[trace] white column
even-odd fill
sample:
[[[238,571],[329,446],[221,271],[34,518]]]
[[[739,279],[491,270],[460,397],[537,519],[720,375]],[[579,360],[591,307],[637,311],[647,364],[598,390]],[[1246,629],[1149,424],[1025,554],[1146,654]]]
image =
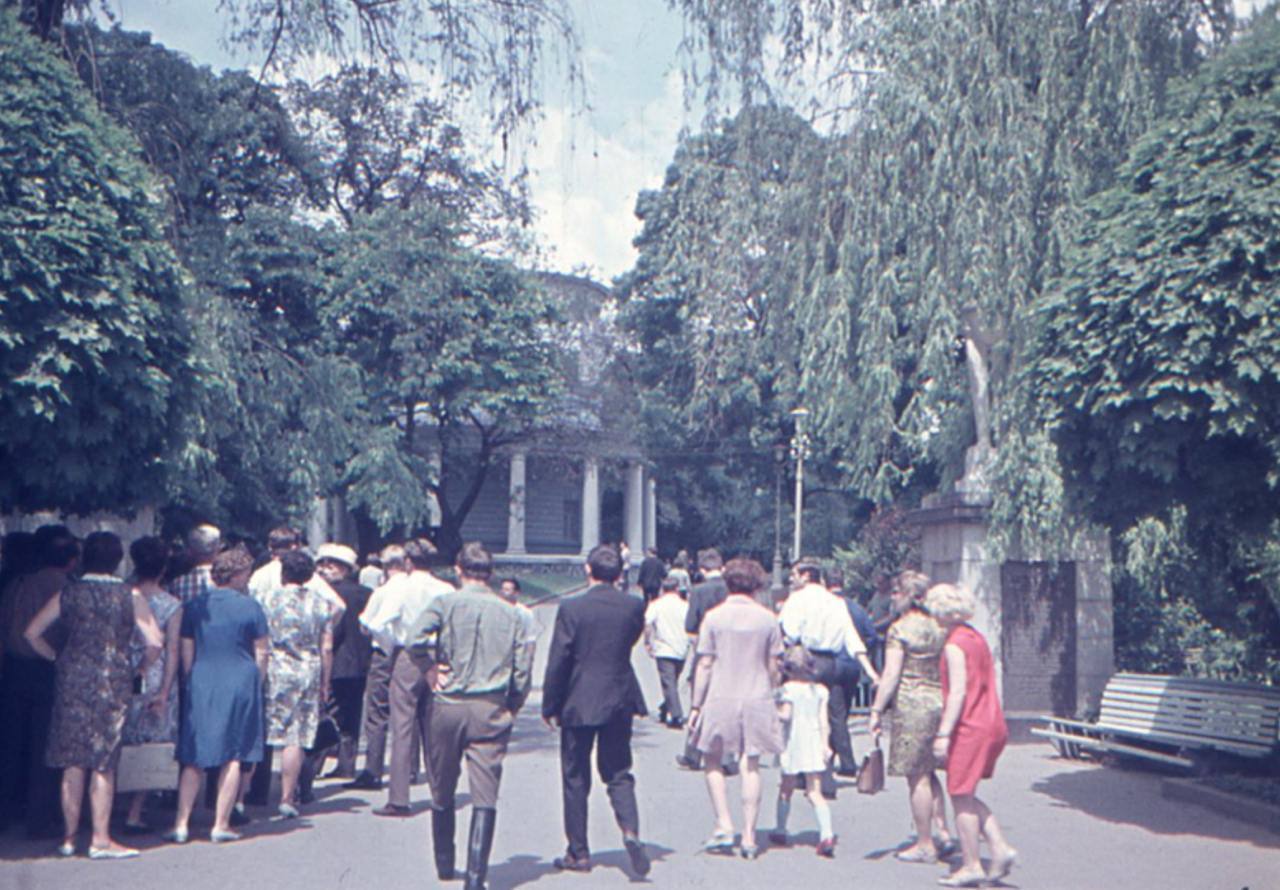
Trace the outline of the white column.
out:
[[[439,527],[442,522],[442,513],[438,497],[434,491],[430,491],[427,496],[428,502],[428,512],[429,524],[433,527]],[[442,464],[441,452],[433,447],[428,454],[428,464],[433,482],[438,484],[441,476]]]
[[[624,495],[625,539],[630,549],[633,561],[643,558],[644,538],[644,466],[638,461],[630,461],[627,465],[626,487]]]
[[[581,503],[581,529],[582,551],[585,555],[600,542],[600,508],[599,465],[596,457],[585,457],[583,465],[583,483]]]
[[[510,467],[508,531],[506,552],[512,554],[524,554],[526,549],[525,504],[526,474],[526,451],[516,451],[510,455]]]
[[[650,476],[647,480],[645,488],[645,515],[644,519],[645,525],[644,530],[645,548],[651,547],[656,548],[657,544],[656,535],[656,480]]]

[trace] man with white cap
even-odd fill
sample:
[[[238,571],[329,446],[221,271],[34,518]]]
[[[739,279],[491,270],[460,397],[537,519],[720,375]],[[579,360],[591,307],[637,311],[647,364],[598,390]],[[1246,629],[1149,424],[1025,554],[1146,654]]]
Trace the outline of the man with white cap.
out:
[[[371,591],[355,579],[357,556],[353,548],[337,543],[325,543],[316,552],[316,570],[344,601],[347,608],[335,628],[332,676],[332,692],[339,732],[338,763],[331,776],[350,779],[355,776],[355,765],[360,726],[362,701],[371,658],[372,643],[359,626],[359,617],[367,604]]]

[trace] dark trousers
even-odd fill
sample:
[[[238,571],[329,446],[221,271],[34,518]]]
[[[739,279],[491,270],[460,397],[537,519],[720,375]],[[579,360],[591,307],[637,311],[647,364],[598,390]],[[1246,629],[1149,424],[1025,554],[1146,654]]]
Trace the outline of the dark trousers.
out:
[[[385,761],[385,750],[390,710],[389,693],[392,664],[392,656],[375,647],[372,653],[370,667],[365,686],[363,713],[363,730],[366,747],[364,771],[381,780]]]
[[[851,703],[856,700],[860,670],[856,663],[837,658],[835,672],[827,686],[829,691],[828,714],[830,729],[829,744],[841,771],[851,771],[856,769],[856,761],[848,728],[848,719]]]
[[[669,721],[678,722],[683,721],[683,714],[678,687],[678,678],[683,665],[683,660],[667,657],[656,657],[656,662],[664,700],[663,707]]]
[[[568,841],[568,853],[576,859],[589,858],[587,829],[588,819],[588,799],[591,786],[591,752],[596,747],[596,765],[601,781],[605,783],[616,821],[625,835],[639,836],[639,822],[631,750],[632,716],[627,715],[602,726],[561,727],[561,759],[565,833]]]
[[[336,708],[336,720],[340,733],[343,737],[358,738],[361,724],[362,706],[365,688],[365,677],[337,677],[332,680],[333,697]]]
[[[432,665],[431,660],[413,656],[408,649],[398,649],[394,657],[389,692],[391,751],[388,790],[388,803],[397,806],[409,806],[409,789],[413,773],[417,771],[420,747],[414,744],[417,737],[426,746],[429,733],[429,718],[432,694],[428,682],[427,671]]]
[[[41,837],[61,824],[60,795],[60,771],[46,766],[44,760],[52,712],[55,682],[54,664],[45,660],[5,656],[0,691],[0,801],[2,821],[7,823],[24,815],[28,834]]]

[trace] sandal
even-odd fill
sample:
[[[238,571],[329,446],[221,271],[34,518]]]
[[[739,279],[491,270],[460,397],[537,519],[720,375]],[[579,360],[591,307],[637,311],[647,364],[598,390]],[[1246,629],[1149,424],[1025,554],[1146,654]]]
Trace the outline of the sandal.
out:
[[[747,846],[745,845],[740,848],[740,853],[743,859],[750,861],[753,861],[757,859],[759,855],[759,848],[756,846]]]
[[[898,861],[906,863],[925,864],[936,864],[939,858],[938,854],[917,846],[904,850],[900,850],[894,854],[894,858]]]
[[[736,845],[733,832],[715,831],[703,844],[703,851],[712,854],[731,855]]]
[[[991,871],[989,877],[991,881],[999,881],[1008,876],[1016,862],[1017,856],[1017,851],[1010,848],[1003,857],[993,858],[991,862]]]
[[[948,838],[944,840],[934,837],[934,844],[938,859],[946,859],[956,854],[959,850],[959,844],[957,840],[953,838]]]
[[[983,870],[971,871],[959,870],[946,877],[938,879],[938,884],[947,887],[969,888],[982,886],[987,880],[987,875]]]

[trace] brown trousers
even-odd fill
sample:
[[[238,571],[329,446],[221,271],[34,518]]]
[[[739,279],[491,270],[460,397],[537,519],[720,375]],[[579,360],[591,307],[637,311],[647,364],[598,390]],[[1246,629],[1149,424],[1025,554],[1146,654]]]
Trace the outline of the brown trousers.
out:
[[[391,678],[392,656],[375,647],[372,652],[370,667],[365,687],[363,709],[363,731],[366,747],[364,771],[381,780],[384,768],[386,739],[389,716],[389,686]]]
[[[473,699],[436,699],[431,710],[428,751],[433,781],[433,808],[441,810],[454,809],[456,788],[461,774],[462,759],[466,759],[472,808],[496,808],[503,764],[514,722],[514,714],[496,698],[477,697]]]
[[[397,806],[408,806],[411,779],[417,759],[417,747],[414,743],[416,733],[425,741],[428,737],[429,716],[432,702],[429,674],[433,665],[430,659],[416,657],[407,649],[396,650],[392,666],[390,684],[390,728],[391,751],[388,785],[388,803]]]

